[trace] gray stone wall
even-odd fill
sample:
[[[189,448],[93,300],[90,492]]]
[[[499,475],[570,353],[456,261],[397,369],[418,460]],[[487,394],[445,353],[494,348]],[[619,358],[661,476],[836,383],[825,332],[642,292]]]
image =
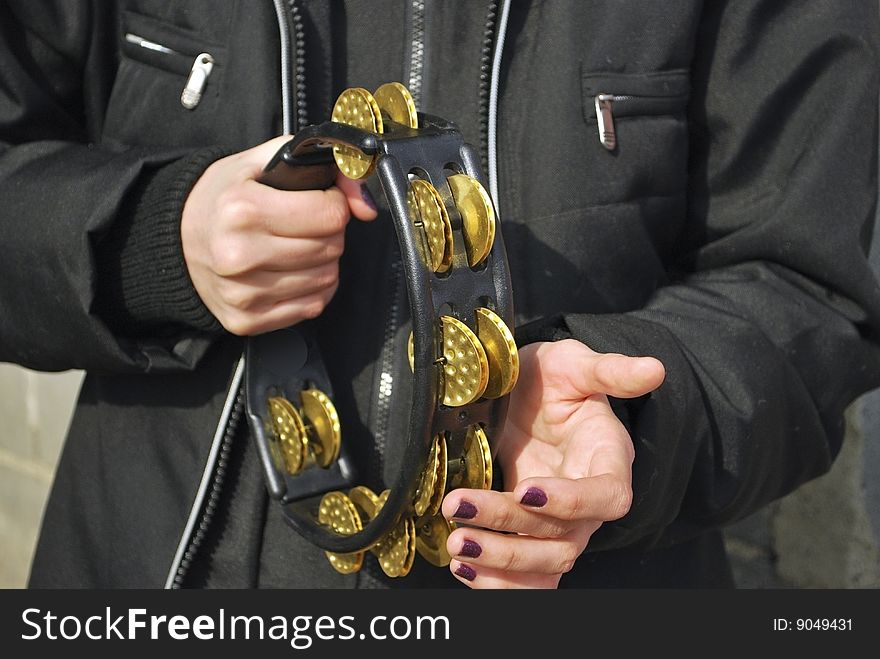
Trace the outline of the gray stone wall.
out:
[[[81,373],[40,374],[6,364],[0,364],[0,588],[17,588],[25,585],[39,524],[81,378]]]

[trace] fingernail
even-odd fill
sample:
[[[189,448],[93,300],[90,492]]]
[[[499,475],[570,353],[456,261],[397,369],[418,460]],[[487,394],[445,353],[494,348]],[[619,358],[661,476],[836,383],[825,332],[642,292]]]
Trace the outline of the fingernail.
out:
[[[477,542],[470,540],[465,540],[459,552],[460,557],[461,556],[472,558],[476,558],[480,556],[482,552],[482,548]]]
[[[534,507],[542,507],[547,503],[548,498],[545,492],[541,489],[534,487],[530,487],[525,493],[521,499],[522,504]]]
[[[363,200],[372,210],[376,211],[377,207],[376,203],[370,191],[366,185],[362,184],[361,187],[361,195]]]
[[[477,514],[477,509],[474,504],[466,500],[462,500],[453,516],[453,517],[461,519],[473,519]]]
[[[461,564],[455,571],[455,574],[463,578],[468,581],[473,581],[477,575],[475,570],[471,567],[465,564]]]

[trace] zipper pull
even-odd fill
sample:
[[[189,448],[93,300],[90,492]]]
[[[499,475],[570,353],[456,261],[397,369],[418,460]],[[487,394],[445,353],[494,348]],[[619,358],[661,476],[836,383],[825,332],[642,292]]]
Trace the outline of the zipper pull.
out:
[[[213,68],[214,60],[210,54],[206,53],[201,53],[195,59],[185,86],[181,95],[181,103],[184,108],[192,110],[198,105],[200,101],[209,76]]]
[[[601,93],[595,96],[595,108],[600,142],[607,150],[611,151],[615,149],[617,144],[613,118],[613,104],[616,97],[612,94],[605,94]]]

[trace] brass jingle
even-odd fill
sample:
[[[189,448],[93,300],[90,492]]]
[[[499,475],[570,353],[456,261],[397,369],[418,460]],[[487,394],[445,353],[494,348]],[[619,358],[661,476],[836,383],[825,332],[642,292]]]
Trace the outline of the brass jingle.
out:
[[[414,495],[413,506],[416,515],[419,516],[423,515],[427,509],[433,497],[438,468],[439,448],[439,441],[441,434],[434,437],[429,454],[428,459],[422,472]]]
[[[392,578],[406,576],[410,571],[414,562],[416,551],[416,532],[414,520],[409,517],[404,518],[371,549],[377,557],[380,567],[386,575]]]
[[[485,431],[479,425],[469,426],[465,440],[462,458],[462,468],[453,477],[451,483],[451,489],[461,488],[476,489],[491,489],[493,476],[493,468],[491,450]]]
[[[306,462],[308,454],[308,436],[303,422],[299,414],[292,404],[285,397],[271,397],[268,401],[269,414],[272,420],[272,429],[280,445],[281,454],[285,468],[289,475],[296,475],[301,471]]]
[[[407,517],[400,520],[393,529],[372,546],[370,550],[377,558],[380,566],[385,574],[390,577],[404,576],[409,573],[414,561],[415,553],[415,526],[412,518]],[[365,486],[356,486],[350,490],[349,497],[356,508],[360,508],[364,512],[365,522],[372,520],[381,510],[390,495],[390,490],[385,490],[378,496]]]
[[[439,434],[438,439],[439,451],[437,463],[437,474],[430,503],[425,511],[426,515],[434,515],[438,513],[445,495],[448,476],[448,453],[446,439],[443,434]]]
[[[483,397],[495,399],[510,393],[517,381],[519,373],[519,364],[518,351],[513,335],[502,319],[492,311],[486,308],[477,308],[475,312],[477,335],[485,350],[487,357],[489,369],[488,383]]]
[[[493,203],[490,197],[478,180],[463,174],[455,174],[447,178],[455,203],[462,217],[462,230],[469,266],[476,267],[490,254],[495,236],[495,215]]]
[[[384,128],[381,115],[381,110],[370,92],[362,88],[350,88],[343,91],[338,98],[333,108],[331,117],[333,121],[356,127],[377,134],[383,133]],[[367,155],[355,148],[342,145],[333,145],[334,158],[339,169],[344,175],[351,179],[359,179],[364,178],[372,172],[376,158]]]
[[[408,351],[408,358],[411,371],[414,372],[414,335],[411,331],[408,338],[407,353]]]
[[[420,481],[415,493],[413,505],[416,516],[433,515],[438,512],[445,490],[447,470],[447,453],[445,437],[442,433],[435,436],[428,460],[422,473]]]
[[[432,184],[422,179],[415,179],[410,182],[408,194],[408,205],[412,218],[420,227],[427,246],[427,251],[421,241],[416,241],[425,262],[432,271],[441,273],[448,270],[453,261],[453,242],[451,222],[441,196]]]
[[[362,530],[361,520],[353,503],[344,493],[337,491],[327,493],[323,496],[319,505],[318,521],[323,525],[328,526],[336,533],[342,535],[351,535]],[[345,554],[329,552],[324,552],[333,568],[338,572],[344,574],[349,574],[359,571],[363,565],[364,551]]]
[[[361,518],[363,522],[367,523],[373,519],[378,513],[384,501],[379,498],[374,492],[365,486],[356,486],[349,491],[348,496],[357,509],[362,512]]]
[[[418,520],[416,547],[419,554],[427,561],[436,567],[444,567],[449,565],[451,557],[447,549],[447,539],[455,527],[454,523],[447,520],[440,514]]]
[[[441,329],[443,356],[443,367],[444,375],[442,387],[443,404],[453,407],[467,405],[482,396],[488,382],[488,363],[485,351],[478,338],[468,326],[452,316],[441,316]]]
[[[418,129],[418,118],[416,105],[408,89],[402,84],[398,82],[391,82],[381,85],[374,93],[374,97],[381,110],[394,122],[413,129]]]
[[[309,423],[309,444],[316,463],[321,467],[327,468],[338,458],[341,442],[341,426],[337,411],[329,397],[318,389],[310,388],[300,392],[303,413]]]

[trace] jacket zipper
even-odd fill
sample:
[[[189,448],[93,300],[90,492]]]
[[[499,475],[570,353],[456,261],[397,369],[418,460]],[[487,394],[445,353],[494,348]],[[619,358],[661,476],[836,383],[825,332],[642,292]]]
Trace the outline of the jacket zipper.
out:
[[[375,476],[382,478],[381,472],[388,436],[388,427],[392,398],[395,388],[394,375],[395,339],[401,322],[400,306],[403,290],[402,264],[398,255],[392,262],[390,276],[392,296],[380,356],[380,366],[376,405],[376,421],[374,427],[374,441],[375,457],[373,467]],[[493,0],[488,7],[481,52],[480,89],[480,123],[483,140],[481,155],[484,163],[488,162],[489,112],[493,63],[492,48],[495,37],[497,1]],[[425,0],[411,0],[411,19],[412,41],[410,51],[410,67],[408,87],[417,105],[420,99],[424,66],[426,56],[425,35]]]
[[[479,118],[481,146],[480,152],[482,164],[484,171],[488,171],[489,163],[489,109],[491,90],[493,55],[493,43],[495,35],[497,8],[497,0],[493,0],[488,7],[481,50],[480,71],[479,102]]]
[[[289,12],[292,24],[294,39],[294,68],[293,72],[294,82],[294,92],[293,97],[296,108],[296,121],[293,128],[294,132],[309,124],[308,119],[306,99],[305,52],[305,36],[302,18],[297,0],[289,0]]]
[[[622,117],[633,116],[656,116],[676,113],[681,111],[686,98],[686,93],[672,91],[660,93],[616,94],[600,92],[593,96],[599,141],[605,149],[612,151],[617,147],[618,141],[615,122]]]
[[[198,106],[211,73],[215,62],[211,54],[204,52],[197,55],[192,62],[187,80],[181,93],[180,102],[185,109],[193,110]],[[175,50],[154,42],[132,33],[128,33],[124,35],[126,41],[146,49],[181,58],[187,58],[188,56]]]
[[[244,403],[243,377],[244,371],[244,357],[238,361],[216,431],[197,493],[165,584],[166,589],[181,589],[188,571],[204,540],[216,512],[225,478],[226,468],[233,443],[243,411]]]
[[[607,150],[611,151],[615,149],[617,145],[616,134],[614,124],[614,104],[620,102],[626,102],[634,97],[627,95],[618,95],[603,93],[599,93],[594,98],[598,132],[600,142]]]
[[[376,420],[374,426],[374,456],[371,472],[381,480],[387,436],[392,397],[394,392],[394,343],[400,324],[400,301],[403,291],[402,263],[398,254],[391,261],[390,276],[391,299],[379,362],[379,380],[376,401]],[[411,40],[408,88],[417,106],[421,99],[422,80],[425,58],[425,0],[412,0],[410,8],[411,16]]]

